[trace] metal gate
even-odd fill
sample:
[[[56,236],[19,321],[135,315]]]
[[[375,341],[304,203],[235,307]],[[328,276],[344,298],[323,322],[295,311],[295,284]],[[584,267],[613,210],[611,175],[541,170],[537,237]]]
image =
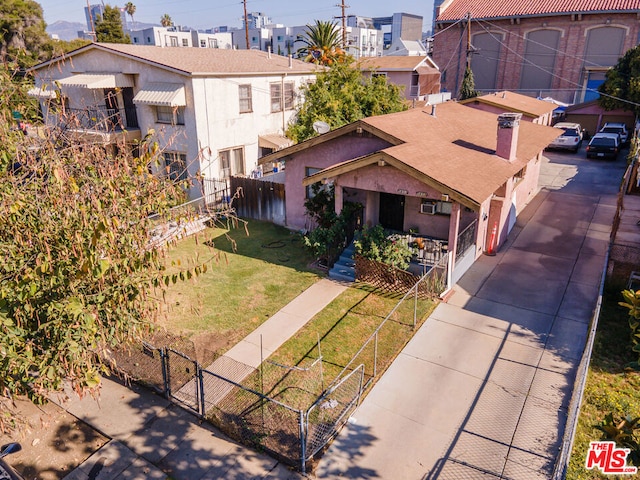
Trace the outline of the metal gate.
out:
[[[196,361],[179,352],[169,348],[166,351],[166,370],[167,396],[194,411],[200,414],[200,383],[199,366]]]
[[[326,391],[306,412],[305,438],[302,446],[303,450],[303,461],[309,459],[325,446],[330,440],[336,436],[340,429],[346,422],[359,403],[363,387],[364,369],[364,364],[361,364]]]

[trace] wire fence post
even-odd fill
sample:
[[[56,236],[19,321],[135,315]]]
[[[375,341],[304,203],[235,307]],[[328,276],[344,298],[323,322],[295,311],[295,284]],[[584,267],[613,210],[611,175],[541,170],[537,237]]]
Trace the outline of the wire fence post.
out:
[[[201,418],[205,418],[206,417],[205,394],[204,387],[203,372],[201,366],[196,362],[197,368],[197,375],[199,388],[200,398],[199,397],[200,402],[200,406]]]
[[[305,431],[304,426],[304,421],[305,419],[303,410],[299,410],[299,430],[301,453],[301,472],[303,475],[306,474],[306,441],[304,431]]]
[[[373,377],[375,378],[377,374],[377,362],[378,342],[378,331],[376,331],[374,341],[374,354]]]
[[[417,314],[418,294],[418,285],[420,281],[413,287],[415,288],[414,301],[413,323],[413,328],[415,331],[417,320]]]
[[[166,348],[162,348],[160,351],[161,358],[162,372],[164,387],[164,393],[166,398],[170,398],[171,390],[170,385],[168,360],[168,356]]]

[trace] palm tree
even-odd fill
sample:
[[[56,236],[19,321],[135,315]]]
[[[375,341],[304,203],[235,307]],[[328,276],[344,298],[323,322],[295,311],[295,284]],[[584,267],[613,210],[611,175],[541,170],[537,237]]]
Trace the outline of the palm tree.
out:
[[[124,7],[125,8],[125,12],[130,16],[133,26],[133,16],[136,10],[136,6],[131,2],[130,1],[126,3]]]
[[[164,13],[166,14],[163,14],[160,20],[161,25],[164,27],[169,27],[173,25],[173,22],[170,16],[171,15]]]
[[[298,39],[306,45],[297,50],[298,57],[303,58],[305,61],[325,65],[331,65],[335,62],[343,62],[346,57],[345,51],[341,48],[340,29],[336,23],[328,21],[322,21],[316,20],[315,25],[307,25],[306,30]]]

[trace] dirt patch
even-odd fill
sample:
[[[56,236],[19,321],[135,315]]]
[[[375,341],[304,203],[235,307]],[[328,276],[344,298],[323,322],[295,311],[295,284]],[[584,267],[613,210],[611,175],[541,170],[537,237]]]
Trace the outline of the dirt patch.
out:
[[[0,444],[15,442],[22,444],[22,451],[4,458],[12,467],[24,476],[25,480],[56,480],[61,479],[67,475],[109,440],[98,432],[63,409],[53,403],[37,406],[26,400],[17,400],[17,413],[26,421],[26,425],[13,435],[0,435]]]
[[[228,349],[231,345],[230,339],[223,337],[218,334],[210,333],[205,332],[191,337],[195,350],[196,358],[201,365],[205,367],[212,363],[216,357],[216,352],[222,351]]]

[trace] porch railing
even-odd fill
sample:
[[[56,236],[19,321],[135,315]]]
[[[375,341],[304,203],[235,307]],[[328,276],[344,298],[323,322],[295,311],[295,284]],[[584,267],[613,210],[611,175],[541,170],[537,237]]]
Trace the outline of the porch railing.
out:
[[[105,106],[93,106],[80,109],[72,108],[66,109],[66,113],[60,117],[61,122],[65,124],[67,128],[72,128],[105,132],[120,131],[124,129],[135,129],[139,128],[135,106],[115,109],[109,108]]]
[[[456,261],[465,254],[468,249],[475,245],[476,229],[478,221],[476,219],[459,234],[457,240]]]

